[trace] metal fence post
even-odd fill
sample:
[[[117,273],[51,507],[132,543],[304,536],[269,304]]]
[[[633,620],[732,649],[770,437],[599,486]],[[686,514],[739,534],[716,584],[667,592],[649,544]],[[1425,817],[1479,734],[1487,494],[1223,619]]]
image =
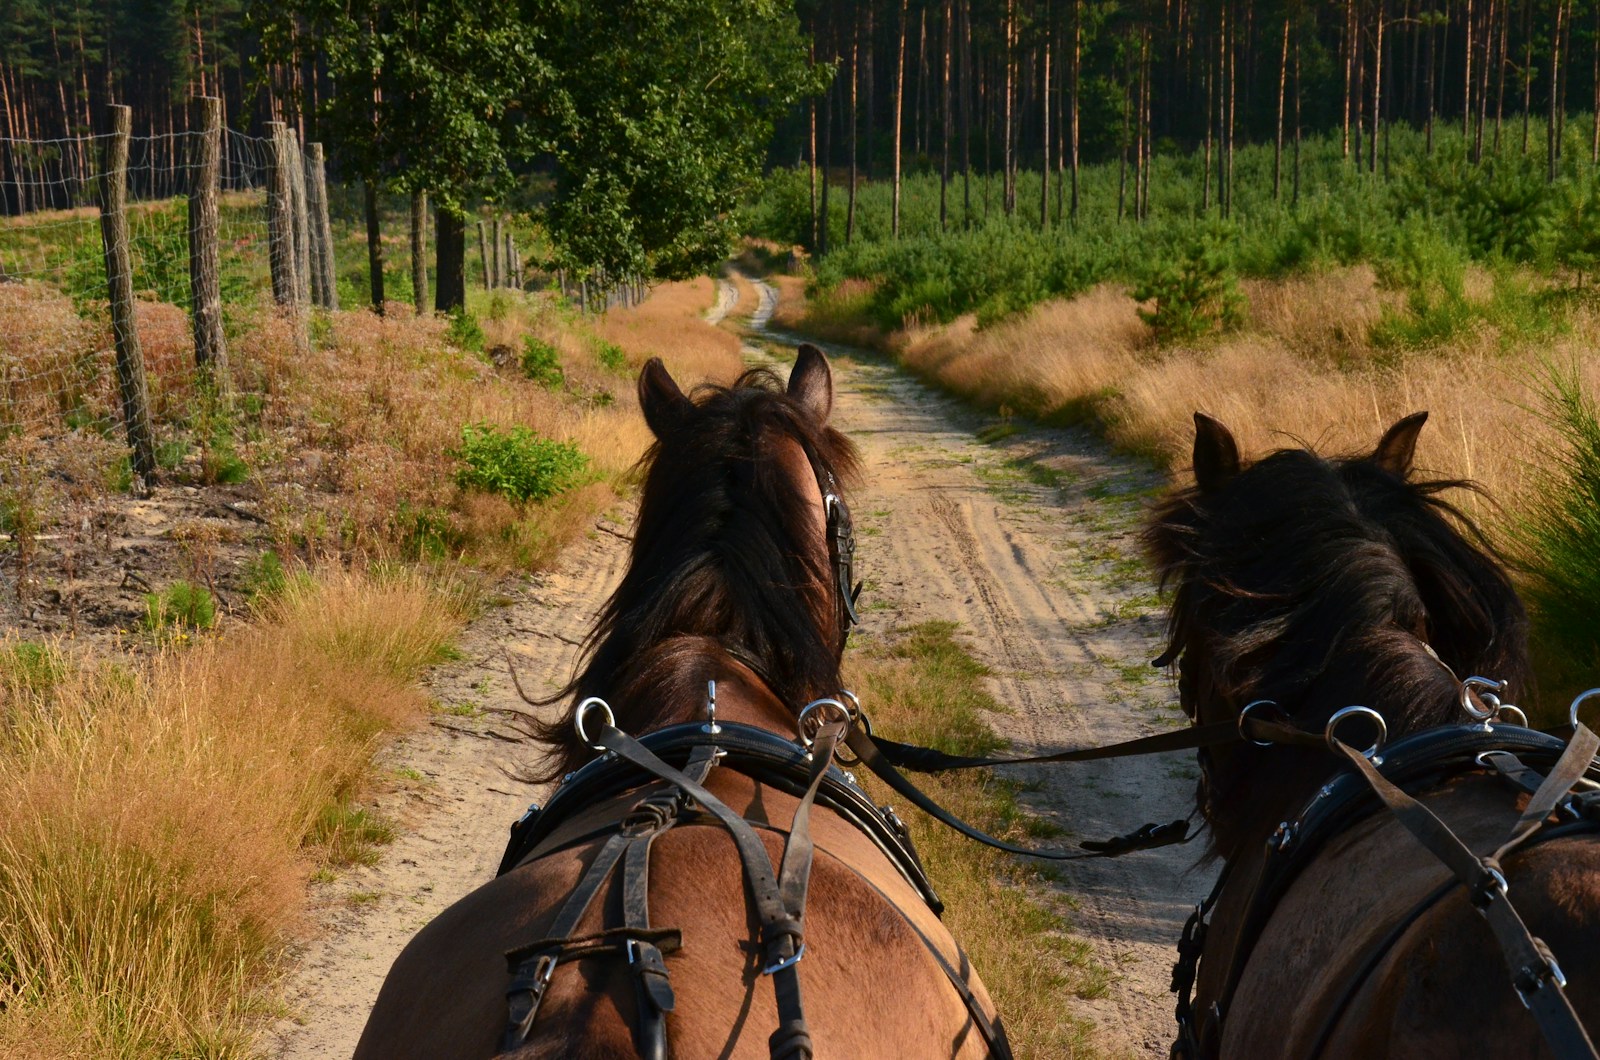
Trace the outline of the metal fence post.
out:
[[[100,187],[101,223],[119,386],[134,471],[142,478],[146,489],[153,482],[156,466],[144,362],[134,316],[133,277],[126,215],[127,169],[131,131],[131,108],[113,104],[108,108],[110,137],[106,143]]]
[[[221,311],[218,204],[222,127],[222,101],[215,97],[196,97],[193,102],[193,125],[202,133],[195,142],[195,157],[190,167],[191,179],[188,203],[190,271],[193,334],[196,369],[222,388],[227,386],[227,364]]]

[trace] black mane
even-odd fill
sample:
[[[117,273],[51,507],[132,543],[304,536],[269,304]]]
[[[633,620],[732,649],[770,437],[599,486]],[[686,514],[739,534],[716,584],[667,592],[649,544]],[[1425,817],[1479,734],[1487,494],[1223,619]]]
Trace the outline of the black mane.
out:
[[[1471,485],[1457,480],[1409,481],[1366,457],[1329,460],[1303,449],[1277,451],[1209,490],[1197,486],[1177,492],[1157,507],[1143,537],[1163,586],[1173,585],[1167,658],[1182,656],[1179,696],[1196,720],[1221,721],[1255,699],[1272,699],[1304,726],[1320,727],[1335,710],[1354,704],[1368,705],[1386,716],[1391,737],[1462,719],[1457,676],[1482,675],[1506,681],[1516,696],[1527,694],[1526,613],[1488,542],[1462,513],[1439,494]],[[1330,761],[1275,749],[1257,755],[1254,749],[1210,756],[1209,790],[1202,791],[1204,807],[1223,853],[1235,838],[1229,824],[1243,819],[1259,803],[1303,784],[1306,771],[1316,784],[1333,767]],[[1271,775],[1280,762],[1289,775]]]
[[[778,460],[778,443],[789,438],[804,450],[820,482],[852,480],[857,469],[855,449],[842,434],[808,414],[769,370],[748,370],[730,387],[702,386],[694,392],[695,411],[687,421],[654,444],[641,461],[644,479],[628,570],[586,639],[584,660],[572,681],[548,701],[572,700],[556,721],[533,724],[533,735],[554,751],[537,775],[547,780],[575,768],[593,754],[577,740],[570,724],[574,705],[588,696],[602,696],[614,709],[619,727],[634,733],[698,717],[703,713],[706,675],[715,673],[728,648],[756,660],[773,693],[792,708],[838,689],[840,631],[828,554],[800,540],[800,528],[815,523],[814,500],[798,491]]]

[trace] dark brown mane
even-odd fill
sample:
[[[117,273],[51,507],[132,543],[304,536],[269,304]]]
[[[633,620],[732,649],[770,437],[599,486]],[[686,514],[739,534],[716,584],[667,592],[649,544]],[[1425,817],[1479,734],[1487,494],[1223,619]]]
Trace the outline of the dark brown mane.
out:
[[[576,701],[599,695],[613,707],[620,728],[635,733],[703,716],[706,678],[728,648],[756,659],[772,691],[792,708],[838,689],[840,631],[827,551],[802,540],[801,530],[821,518],[781,465],[778,448],[785,438],[801,446],[819,480],[851,481],[857,469],[855,449],[842,434],[818,420],[765,368],[746,371],[731,387],[703,386],[694,392],[694,410],[656,442],[641,460],[644,478],[628,570],[588,635],[579,673],[548,702],[571,700],[557,720],[533,725],[533,735],[553,752],[537,776],[549,779],[578,767],[593,754],[576,739],[570,720]]]
[[[1173,494],[1155,509],[1143,538],[1164,587],[1173,585],[1167,658],[1182,656],[1179,696],[1196,720],[1223,721],[1253,699],[1272,699],[1304,726],[1321,727],[1334,710],[1356,703],[1384,713],[1391,737],[1462,719],[1456,678],[1476,674],[1506,680],[1518,696],[1527,694],[1526,615],[1492,548],[1466,517],[1440,494],[1471,485],[1457,480],[1408,481],[1409,461],[1398,475],[1375,456],[1329,460],[1303,449],[1277,451],[1255,463],[1234,472]],[[1268,795],[1293,797],[1291,789],[1319,781],[1333,766],[1323,755],[1249,749],[1209,757],[1209,788],[1202,791],[1203,806],[1223,854],[1239,836],[1236,829]],[[1198,442],[1196,472],[1207,470]]]

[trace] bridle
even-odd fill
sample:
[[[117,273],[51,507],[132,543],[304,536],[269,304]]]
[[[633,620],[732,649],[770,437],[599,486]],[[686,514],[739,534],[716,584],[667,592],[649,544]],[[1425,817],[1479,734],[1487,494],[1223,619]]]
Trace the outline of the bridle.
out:
[[[831,471],[823,471],[817,482],[823,496],[825,523],[833,585],[838,603],[838,615],[841,653],[852,627],[861,623],[855,605],[864,584],[854,580],[854,561],[856,542],[852,516]]]

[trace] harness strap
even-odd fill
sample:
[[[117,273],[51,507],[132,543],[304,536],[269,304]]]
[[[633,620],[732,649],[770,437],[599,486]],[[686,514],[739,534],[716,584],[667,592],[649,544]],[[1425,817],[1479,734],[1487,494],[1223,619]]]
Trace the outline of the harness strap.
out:
[[[862,763],[894,790],[939,822],[982,844],[1010,853],[1049,860],[1062,861],[1119,856],[1132,851],[1149,849],[1186,842],[1192,839],[1188,820],[1182,819],[1165,824],[1147,824],[1131,834],[1108,841],[1089,841],[1081,844],[1081,851],[1056,851],[1035,849],[1012,844],[992,836],[951,814],[899,772],[881,750],[882,743],[859,728],[852,728],[845,739],[846,744]],[[1162,739],[1184,733],[1170,733],[1145,739]],[[969,759],[974,764],[990,764],[990,759]],[[1230,723],[1227,727],[1238,740],[1236,728]]]
[[[1017,757],[963,756],[889,740],[868,733],[852,732],[848,745],[859,754],[858,742],[871,742],[881,754],[881,758],[894,765],[917,772],[933,772],[1017,764],[1037,764],[1091,761],[1216,746],[1248,740],[1253,742],[1314,747],[1324,747],[1324,734],[1302,729],[1285,720],[1253,712],[1234,721],[1208,723],[1103,746],[1074,749],[1038,755]]]
[[[622,906],[628,965],[634,977],[638,1002],[638,1025],[636,1029],[636,1042],[643,1060],[667,1060],[665,1013],[674,1010],[675,998],[661,948],[651,941],[648,908],[649,865],[651,846],[661,831],[653,831],[628,845],[623,864]]]
[[[549,942],[531,951],[525,947],[506,954],[513,978],[507,991],[508,1009],[508,1025],[500,1050],[509,1051],[519,1047],[526,1039],[560,957],[560,947],[574,931],[631,841],[631,837],[619,832],[608,839],[584,873],[551,924]]]
[[[1519,998],[1533,1014],[1553,1052],[1564,1060],[1596,1060],[1600,1057],[1562,989],[1565,979],[1544,942],[1531,934],[1506,897],[1507,886],[1498,858],[1526,840],[1588,767],[1600,740],[1582,726],[1513,829],[1511,837],[1494,854],[1479,858],[1431,810],[1385,778],[1361,753],[1333,737],[1330,742],[1350,761],[1401,824],[1466,886],[1471,903],[1487,920],[1499,944]]]
[[[765,847],[750,824],[699,783],[661,760],[636,740],[609,724],[601,724],[595,744],[676,786],[729,829],[743,864],[745,878],[761,924],[761,942],[767,963],[763,973],[773,975],[780,1025],[768,1042],[774,1060],[811,1060],[813,1049],[805,1025],[797,965],[803,954],[803,907],[812,853],[809,831],[809,809],[829,765],[843,722],[823,724],[814,746],[811,783],[797,810],[780,876],[775,876]],[[796,831],[801,835],[800,847],[795,849]],[[785,898],[797,903],[790,907]]]

